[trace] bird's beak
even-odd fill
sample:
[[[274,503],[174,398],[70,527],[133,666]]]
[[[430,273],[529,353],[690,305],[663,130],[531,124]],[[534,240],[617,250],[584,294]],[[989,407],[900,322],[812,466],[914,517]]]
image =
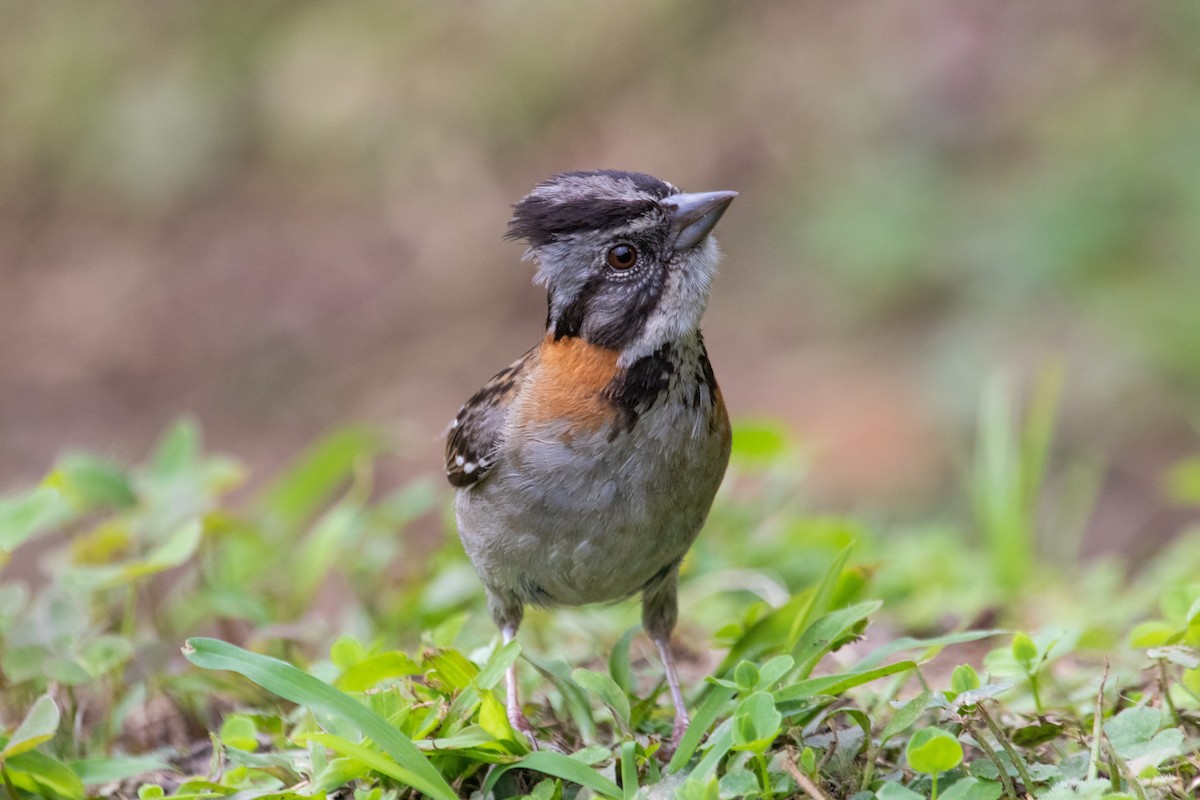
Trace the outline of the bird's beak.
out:
[[[682,193],[670,196],[661,201],[671,218],[672,247],[677,252],[691,248],[701,242],[711,231],[738,193],[731,191],[718,191],[703,193]]]

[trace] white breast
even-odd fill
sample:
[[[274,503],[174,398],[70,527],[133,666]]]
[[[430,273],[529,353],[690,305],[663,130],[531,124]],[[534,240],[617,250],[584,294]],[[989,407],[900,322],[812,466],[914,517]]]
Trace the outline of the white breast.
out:
[[[641,416],[631,430],[620,430],[613,438],[611,427],[580,434],[561,422],[539,424],[539,428],[510,433],[488,480],[458,492],[456,511],[462,539],[481,576],[496,589],[512,591],[525,602],[539,604],[576,604],[614,600],[637,592],[664,567],[682,558],[702,525],[725,468],[728,456],[728,428],[723,409],[714,409],[707,395],[699,404],[688,374],[674,380],[663,398]]]

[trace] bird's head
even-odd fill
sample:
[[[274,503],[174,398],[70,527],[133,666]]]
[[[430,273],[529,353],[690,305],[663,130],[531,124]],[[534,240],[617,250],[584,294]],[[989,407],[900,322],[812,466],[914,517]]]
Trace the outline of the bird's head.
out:
[[[716,242],[709,234],[737,193],[733,192],[683,193],[672,185],[646,174],[608,170],[562,173],[543,182],[515,206],[506,237],[528,241],[527,257],[538,263],[535,280],[548,290],[548,330],[555,338],[580,337],[594,345],[620,351],[622,361],[626,364],[696,330],[705,308],[718,257]]]

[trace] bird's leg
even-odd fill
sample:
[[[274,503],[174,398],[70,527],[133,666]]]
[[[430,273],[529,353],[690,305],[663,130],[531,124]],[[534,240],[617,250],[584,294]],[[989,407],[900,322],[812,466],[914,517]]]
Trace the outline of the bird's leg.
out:
[[[506,693],[506,710],[509,721],[514,729],[526,735],[532,748],[537,750],[537,743],[534,729],[522,711],[518,693],[516,667],[515,662],[507,668],[505,677]],[[505,645],[515,640],[517,624],[507,624],[502,629],[502,638]]]
[[[670,636],[677,619],[677,561],[664,570],[663,578],[648,585],[643,594],[643,626],[656,646],[664,666],[664,670],[675,711],[675,717],[672,735],[669,745],[664,748],[664,755],[673,754],[686,732],[690,722],[682,694],[670,641]]]
[[[675,708],[675,717],[671,742],[671,752],[677,749],[689,726],[690,720],[684,701],[676,669],[673,653],[669,638],[654,641],[662,660],[669,689]]]
[[[489,613],[501,633],[503,642],[506,646],[515,639],[517,630],[523,618],[524,607],[522,602],[512,593],[495,590],[488,585],[487,590],[487,601]],[[526,736],[535,750],[537,746],[533,727],[521,710],[517,683],[516,662],[507,667],[505,678],[507,716],[512,727]]]

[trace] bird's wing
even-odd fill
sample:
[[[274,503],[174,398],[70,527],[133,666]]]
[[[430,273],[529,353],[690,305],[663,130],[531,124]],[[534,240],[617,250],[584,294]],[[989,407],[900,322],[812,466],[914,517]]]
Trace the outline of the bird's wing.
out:
[[[445,469],[448,481],[455,487],[467,487],[483,479],[494,463],[500,437],[513,402],[538,355],[536,346],[511,365],[497,374],[465,403],[451,423],[447,438]]]

